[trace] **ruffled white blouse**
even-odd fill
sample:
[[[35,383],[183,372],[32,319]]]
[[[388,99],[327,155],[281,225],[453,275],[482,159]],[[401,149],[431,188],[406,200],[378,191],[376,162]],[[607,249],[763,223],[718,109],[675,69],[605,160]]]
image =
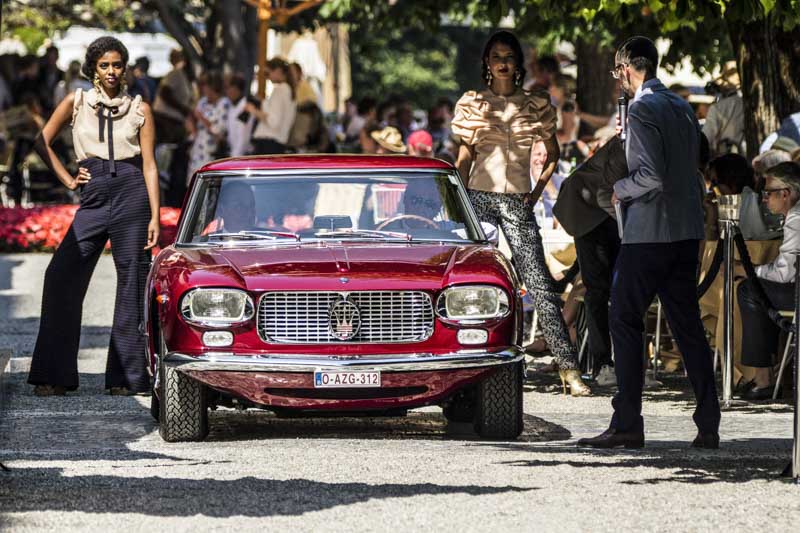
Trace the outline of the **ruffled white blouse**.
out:
[[[510,96],[499,96],[487,89],[479,92],[467,91],[457,102],[451,127],[453,132],[462,142],[473,146],[475,153],[473,164],[467,183],[468,188],[490,192],[509,193],[526,193],[531,191],[530,163],[531,149],[534,143],[549,138],[555,134],[557,117],[555,108],[551,104],[549,94],[542,90],[529,91],[520,89]]]
[[[108,130],[109,131],[108,119],[112,121],[113,159],[120,160],[135,157],[141,153],[139,142],[139,131],[145,120],[141,96],[132,97],[125,92],[113,99],[95,89],[83,90],[79,88],[75,92],[72,120],[72,129],[74,148],[78,160],[94,157],[110,161]],[[102,123],[103,129],[102,134],[99,127]],[[99,113],[104,116],[101,122]]]

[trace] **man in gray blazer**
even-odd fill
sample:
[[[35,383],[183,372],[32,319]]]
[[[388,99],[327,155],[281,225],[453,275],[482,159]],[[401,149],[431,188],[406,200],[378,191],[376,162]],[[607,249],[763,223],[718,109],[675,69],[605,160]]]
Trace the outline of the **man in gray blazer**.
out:
[[[618,391],[612,402],[614,412],[609,429],[597,437],[579,440],[579,445],[601,448],[638,448],[644,446],[644,427],[641,413],[644,369],[642,352],[643,318],[655,295],[659,297],[683,358],[697,401],[694,419],[699,431],[691,446],[705,448],[718,448],[720,412],[714,380],[711,352],[702,326],[696,293],[699,243],[704,237],[703,186],[698,171],[701,132],[691,107],[684,100],[667,89],[656,77],[658,54],[654,43],[645,37],[633,37],[624,42],[616,53],[614,74],[632,101],[629,107],[626,149],[629,176],[614,183],[614,202],[622,202],[624,214],[623,241],[617,261],[611,295],[610,328],[614,350]]]

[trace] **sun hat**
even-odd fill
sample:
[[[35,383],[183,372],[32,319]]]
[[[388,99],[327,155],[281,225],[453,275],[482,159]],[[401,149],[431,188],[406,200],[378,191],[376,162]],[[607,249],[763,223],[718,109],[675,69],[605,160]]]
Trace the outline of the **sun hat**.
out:
[[[406,153],[406,147],[403,143],[401,134],[395,127],[388,126],[380,130],[371,132],[371,137],[381,146],[387,150],[397,153]]]
[[[772,145],[770,149],[777,150],[781,150],[787,152],[791,152],[795,149],[798,148],[798,144],[792,139],[788,137],[784,136],[779,136]]]

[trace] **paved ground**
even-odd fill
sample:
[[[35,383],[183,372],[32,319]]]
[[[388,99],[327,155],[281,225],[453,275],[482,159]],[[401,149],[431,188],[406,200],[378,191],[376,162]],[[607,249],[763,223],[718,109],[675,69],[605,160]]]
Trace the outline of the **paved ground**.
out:
[[[62,398],[35,398],[24,381],[37,329],[42,275],[50,256],[0,256],[0,345],[14,348],[9,404],[0,421],[0,460],[12,470],[0,473],[0,530],[97,530],[173,531],[206,530],[446,530],[629,531],[729,530],[788,531],[800,520],[800,488],[775,477],[790,457],[792,412],[787,405],[741,407],[723,414],[721,451],[711,452],[687,450],[693,431],[683,377],[667,378],[665,387],[648,395],[645,411],[649,442],[644,450],[604,452],[578,450],[573,441],[603,430],[610,414],[609,389],[591,398],[561,397],[551,374],[538,376],[525,395],[526,431],[517,442],[492,443],[475,440],[464,425],[449,426],[435,409],[401,419],[281,420],[264,413],[212,412],[210,440],[194,444],[166,444],[160,439],[144,400],[104,396],[102,378],[112,305],[114,278],[110,256],[103,256],[86,301],[80,366],[82,379],[79,394]]]

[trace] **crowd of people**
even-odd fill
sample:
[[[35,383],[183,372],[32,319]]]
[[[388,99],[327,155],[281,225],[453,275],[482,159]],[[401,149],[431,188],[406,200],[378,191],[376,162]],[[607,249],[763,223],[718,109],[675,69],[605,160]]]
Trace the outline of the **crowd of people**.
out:
[[[458,145],[450,127],[455,104],[449,95],[441,95],[426,112],[417,111],[415,104],[400,94],[391,93],[380,101],[370,95],[350,97],[341,116],[327,115],[321,109],[321,96],[304,76],[301,65],[275,57],[267,62],[267,76],[270,83],[269,96],[262,102],[252,96],[245,73],[223,73],[211,70],[196,76],[179,49],[170,53],[171,70],[158,81],[149,75],[149,58],[137,58],[125,69],[126,92],[153,106],[156,123],[157,142],[156,151],[164,205],[180,206],[189,178],[204,162],[221,157],[257,154],[350,152],[371,154],[394,153],[438,157],[455,163]],[[81,63],[73,60],[65,71],[58,69],[58,49],[50,46],[42,57],[5,55],[0,58],[0,123],[0,142],[7,171],[3,186],[3,204],[18,205],[23,195],[22,165],[34,158],[32,142],[60,100],[79,89],[92,89],[91,81],[81,75]],[[551,209],[561,180],[590,153],[595,130],[608,135],[611,117],[599,117],[579,112],[574,97],[575,79],[561,72],[561,63],[555,56],[533,56],[527,65],[531,73],[523,88],[546,90],[558,112],[558,139],[562,153],[557,173],[544,192],[542,208],[537,213],[541,224],[553,225]],[[55,142],[55,151],[68,168],[75,169],[74,151],[68,126]],[[50,179],[45,168],[39,164],[43,181]]]

